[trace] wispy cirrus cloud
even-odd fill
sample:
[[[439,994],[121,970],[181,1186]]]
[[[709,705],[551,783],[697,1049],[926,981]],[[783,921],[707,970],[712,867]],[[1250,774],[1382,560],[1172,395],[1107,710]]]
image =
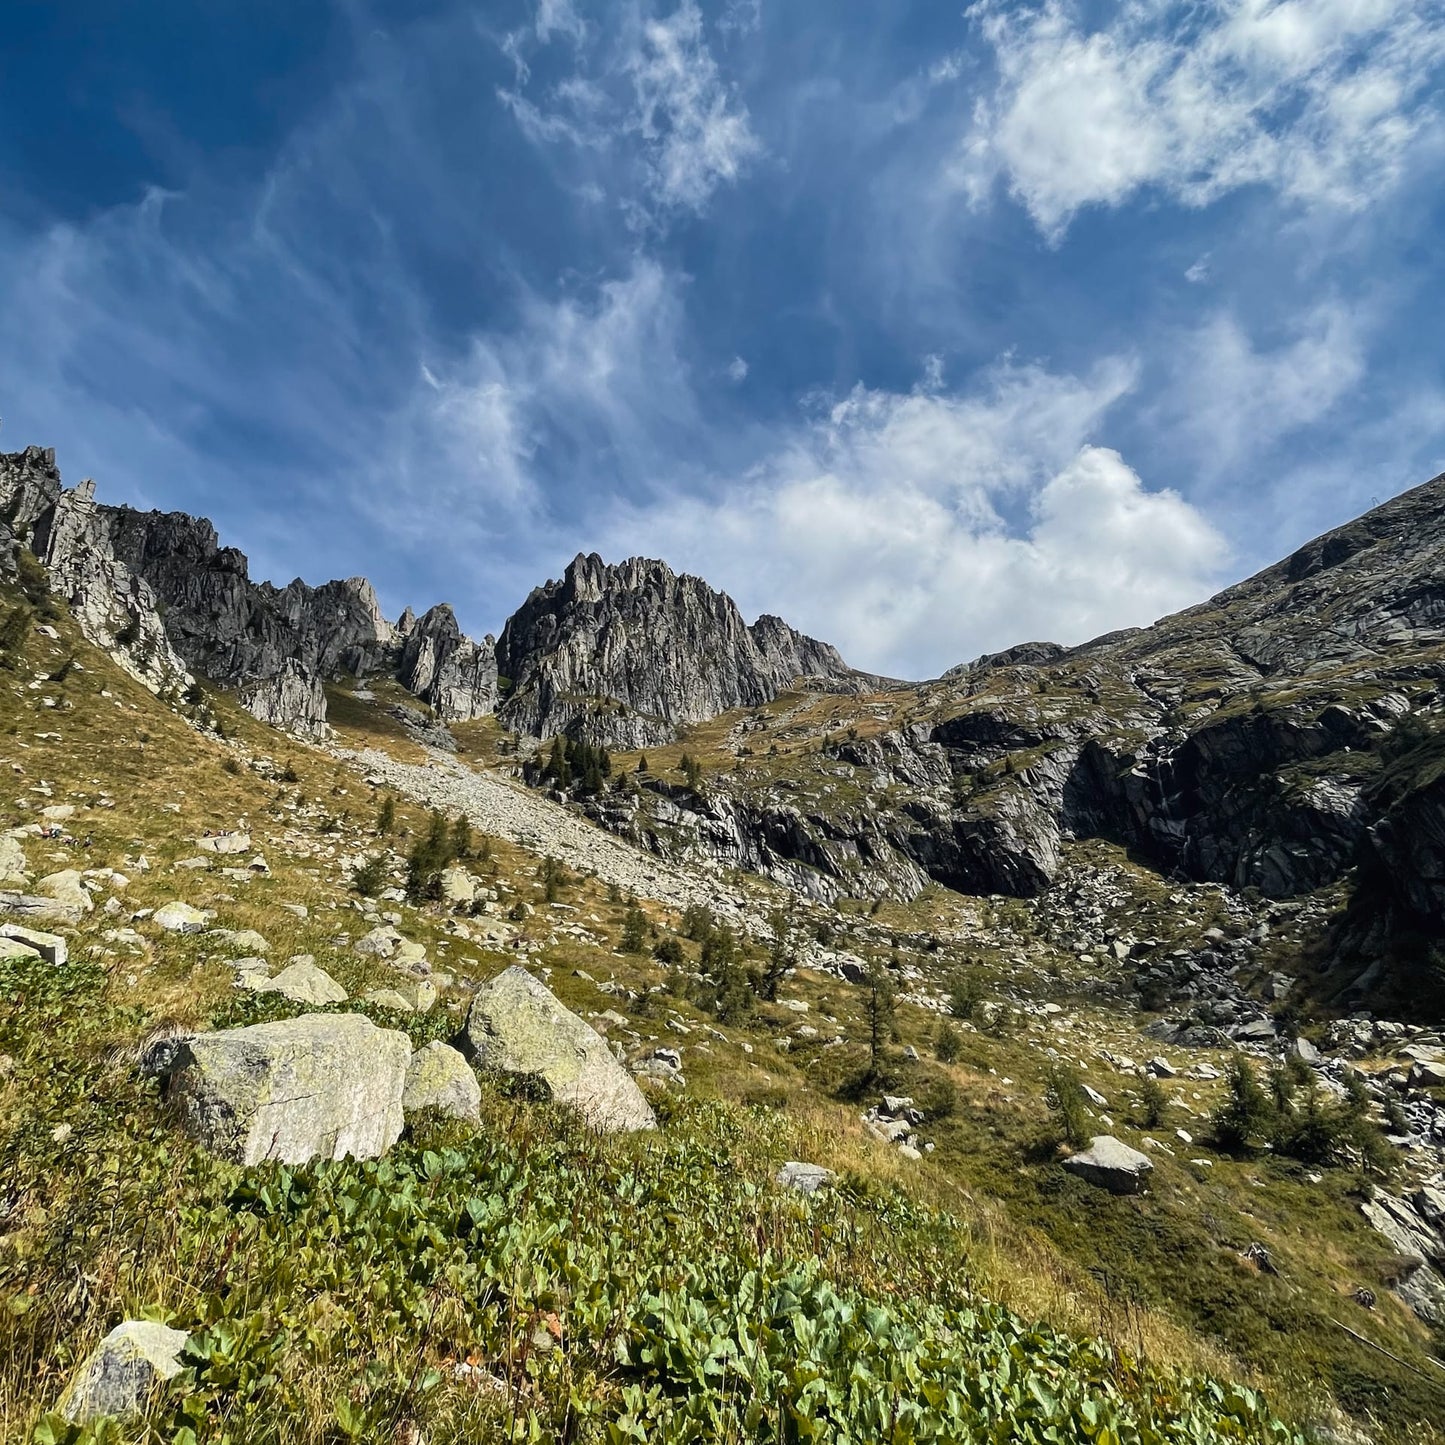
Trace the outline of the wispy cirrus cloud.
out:
[[[669,15],[658,16],[632,5],[617,13],[609,32],[593,36],[570,6],[564,9],[568,24],[540,14],[531,32],[510,32],[502,42],[516,64],[517,83],[498,92],[528,139],[537,144],[563,143],[613,155],[616,167],[607,180],[618,193],[613,198],[640,226],[662,221],[675,212],[702,213],[719,187],[735,183],[764,151],[745,104],[724,77],[709,44],[704,17],[695,0],[682,0]],[[532,36],[544,46],[558,32],[575,39],[575,66],[558,78],[534,82],[526,44]],[[752,29],[757,16],[729,11],[718,27],[723,34]]]

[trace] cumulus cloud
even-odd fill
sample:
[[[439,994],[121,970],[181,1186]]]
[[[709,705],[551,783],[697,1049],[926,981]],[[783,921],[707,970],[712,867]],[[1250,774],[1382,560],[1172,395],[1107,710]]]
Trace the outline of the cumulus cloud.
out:
[[[932,675],[988,649],[1035,637],[1075,642],[1119,626],[1142,623],[1205,596],[1225,557],[1224,541],[1205,519],[1173,490],[1149,490],[1118,453],[1088,441],[1111,406],[1133,385],[1132,367],[1112,361],[1084,380],[1008,363],[995,368],[985,385],[970,394],[898,393],[859,388],[824,408],[747,474],[709,496],[676,499],[647,513],[624,511],[609,528],[611,552],[649,550],[706,575],[754,610],[778,610],[796,625],[839,644],[854,664],[908,676]]]
[[[1080,208],[1119,205],[1147,186],[1199,207],[1240,186],[1263,184],[1298,202],[1361,209],[1397,181],[1412,142],[1439,123],[1438,81],[1445,58],[1445,17],[1431,0],[1214,0],[1202,6],[1171,1],[1119,5],[1100,28],[1089,28],[1075,0],[1050,0],[1029,9],[998,0],[983,0],[970,11],[994,51],[997,89],[978,104],[952,168],[953,179],[980,202],[1000,176],[1049,239],[1058,241]]]

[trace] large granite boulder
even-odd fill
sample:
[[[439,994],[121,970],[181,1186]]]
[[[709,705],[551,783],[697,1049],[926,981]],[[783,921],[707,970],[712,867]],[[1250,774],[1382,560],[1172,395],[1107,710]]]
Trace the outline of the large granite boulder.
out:
[[[244,985],[257,993],[278,993],[292,1001],[312,1005],[320,1005],[347,1002],[346,990],[308,956],[300,956],[292,961],[272,978],[261,977]]]
[[[544,1085],[554,1101],[575,1108],[591,1127],[606,1132],[655,1128],[655,1115],[639,1087],[610,1050],[604,1039],[583,1020],[565,1008],[546,987],[517,965],[476,990],[462,1035],[462,1047],[481,1066],[533,1079]]]
[[[429,1111],[470,1123],[480,1123],[480,1087],[475,1074],[464,1056],[455,1049],[435,1040],[415,1052],[407,1069],[402,1109],[408,1118]]]
[[[74,1424],[88,1425],[104,1417],[129,1418],[139,1414],[156,1384],[173,1378],[183,1368],[179,1356],[188,1339],[187,1333],[152,1321],[126,1321],[110,1332],[74,1375],[59,1403],[59,1412]]]
[[[212,1152],[246,1166],[269,1159],[297,1165],[318,1158],[370,1158],[382,1154],[399,1138],[403,1125],[402,1098],[411,1049],[405,1034],[379,1028],[361,1015],[305,1015],[294,1019],[231,1030],[191,1035],[174,1051],[168,1088],[186,1130]]]
[[[1076,1153],[1064,1161],[1063,1167],[1091,1184],[1119,1195],[1138,1193],[1145,1187],[1146,1177],[1154,1166],[1147,1156],[1111,1136],[1094,1136],[1087,1149]]]

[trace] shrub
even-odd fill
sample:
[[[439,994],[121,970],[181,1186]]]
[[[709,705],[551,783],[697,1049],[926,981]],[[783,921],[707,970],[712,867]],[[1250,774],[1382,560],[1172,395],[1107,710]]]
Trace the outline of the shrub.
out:
[[[1066,1064],[1056,1063],[1050,1069],[1047,1077],[1046,1102],[1061,1137],[1073,1147],[1082,1147],[1088,1143],[1093,1131],[1088,1109],[1088,1103],[1081,1080],[1076,1070]]]
[[[354,869],[351,876],[351,888],[365,897],[375,897],[385,885],[388,869],[385,855],[378,854],[369,858]]]
[[[983,1000],[982,982],[976,970],[971,967],[955,972],[950,982],[949,995],[949,1010],[953,1017],[965,1020],[973,1019]]]
[[[376,830],[379,835],[385,836],[390,834],[394,831],[396,824],[396,807],[395,798],[390,794],[386,794],[382,800],[377,817]]]
[[[654,946],[653,955],[658,962],[668,967],[677,968],[683,964],[685,956],[680,940],[676,937],[670,935],[663,938]]]
[[[634,901],[624,917],[621,939],[621,949],[625,954],[641,954],[645,951],[647,922],[646,916]]]
[[[961,1053],[962,1043],[959,1032],[946,1021],[941,1019],[936,1028],[934,1038],[934,1052],[939,1061],[946,1064],[951,1064],[957,1061]]]
[[[1157,1078],[1148,1075],[1143,1082],[1140,1093],[1140,1122],[1143,1127],[1158,1128],[1164,1124],[1169,1106],[1168,1096],[1164,1088]]]
[[[1244,1058],[1236,1058],[1230,1064],[1227,1076],[1227,1097],[1211,1118],[1212,1137],[1215,1145],[1224,1151],[1238,1153],[1247,1150],[1256,1138],[1269,1134],[1276,1117],[1270,1098],[1261,1086],[1252,1066]]]

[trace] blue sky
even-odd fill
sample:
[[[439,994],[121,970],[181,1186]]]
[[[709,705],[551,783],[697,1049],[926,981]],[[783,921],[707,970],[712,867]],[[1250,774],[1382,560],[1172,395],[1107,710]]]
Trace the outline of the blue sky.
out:
[[[917,677],[1026,637],[1076,641],[1186,605],[1445,466],[1445,360],[1438,317],[1445,288],[1445,3],[1390,0],[1022,5],[782,0],[519,0],[515,3],[15,0],[0,57],[0,446],[55,445],[67,481],[95,475],[103,499],[204,513],[272,580],[369,574],[391,613],[448,599],[472,632],[495,631],[523,596],[580,550],[656,555],[839,645],[854,664]]]

